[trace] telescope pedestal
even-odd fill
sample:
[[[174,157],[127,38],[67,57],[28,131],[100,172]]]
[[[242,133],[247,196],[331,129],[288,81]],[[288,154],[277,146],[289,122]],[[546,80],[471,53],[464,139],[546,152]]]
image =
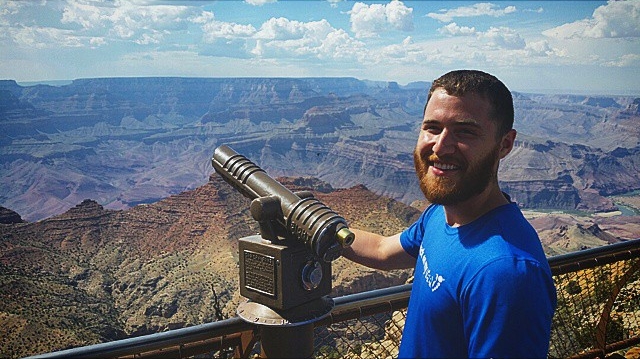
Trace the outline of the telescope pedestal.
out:
[[[313,342],[314,327],[313,322],[295,327],[286,327],[268,328],[264,327],[260,328],[261,346],[261,358],[313,358],[314,340]]]
[[[241,303],[236,313],[244,320],[258,325],[261,344],[261,356],[267,358],[310,358],[313,354],[314,344],[313,331],[315,322],[329,315],[334,305],[333,299],[327,297],[323,297],[287,310],[276,310],[260,303],[249,301]]]

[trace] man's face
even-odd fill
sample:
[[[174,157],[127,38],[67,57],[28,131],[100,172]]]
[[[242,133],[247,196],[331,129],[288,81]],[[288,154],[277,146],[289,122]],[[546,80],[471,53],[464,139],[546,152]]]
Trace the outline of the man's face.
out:
[[[481,96],[474,94],[468,94],[462,97],[449,96],[443,89],[437,89],[432,95],[425,109],[424,117],[417,144],[414,153],[414,162],[421,189],[429,202],[447,205],[458,204],[484,191],[493,180],[497,184],[497,171],[500,158],[506,156],[510,149],[504,150],[502,140],[498,138],[496,124],[490,117],[492,112],[489,103]]]

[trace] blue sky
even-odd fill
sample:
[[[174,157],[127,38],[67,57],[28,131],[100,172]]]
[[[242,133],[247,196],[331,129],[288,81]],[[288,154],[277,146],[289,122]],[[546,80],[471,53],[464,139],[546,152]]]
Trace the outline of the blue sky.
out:
[[[244,1],[92,0],[0,1],[0,79],[13,79],[21,83],[96,77],[167,76],[194,77],[352,77],[370,80],[395,81],[404,84],[414,81],[430,81],[451,69],[472,68],[494,73],[514,91],[535,92],[640,95],[640,1],[495,1],[491,2],[415,1],[349,1],[331,0],[297,1],[248,0]]]

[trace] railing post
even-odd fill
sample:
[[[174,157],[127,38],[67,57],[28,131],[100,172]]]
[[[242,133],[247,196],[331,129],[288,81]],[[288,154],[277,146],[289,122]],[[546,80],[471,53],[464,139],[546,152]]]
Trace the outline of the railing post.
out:
[[[239,341],[239,345],[235,347],[234,354],[234,358],[248,358],[257,340],[256,334],[257,330],[257,329],[244,331],[240,333]]]
[[[608,297],[601,314],[600,319],[596,326],[596,338],[597,348],[601,349],[605,351],[607,343],[606,333],[607,325],[611,318],[611,311],[617,297],[621,290],[636,271],[640,270],[640,261],[636,261],[613,285],[612,291]]]

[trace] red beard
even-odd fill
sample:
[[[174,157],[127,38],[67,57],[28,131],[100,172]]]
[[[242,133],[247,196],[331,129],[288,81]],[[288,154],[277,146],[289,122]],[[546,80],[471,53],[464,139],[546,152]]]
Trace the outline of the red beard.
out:
[[[457,180],[450,177],[445,177],[435,176],[429,173],[429,168],[438,158],[435,154],[431,153],[425,158],[422,157],[414,150],[414,163],[421,190],[429,202],[444,205],[454,205],[465,201],[485,190],[491,181],[496,177],[499,148],[496,146],[493,150],[476,162],[470,164],[465,161],[454,161],[459,167],[460,175]],[[445,158],[443,162],[448,162]]]

